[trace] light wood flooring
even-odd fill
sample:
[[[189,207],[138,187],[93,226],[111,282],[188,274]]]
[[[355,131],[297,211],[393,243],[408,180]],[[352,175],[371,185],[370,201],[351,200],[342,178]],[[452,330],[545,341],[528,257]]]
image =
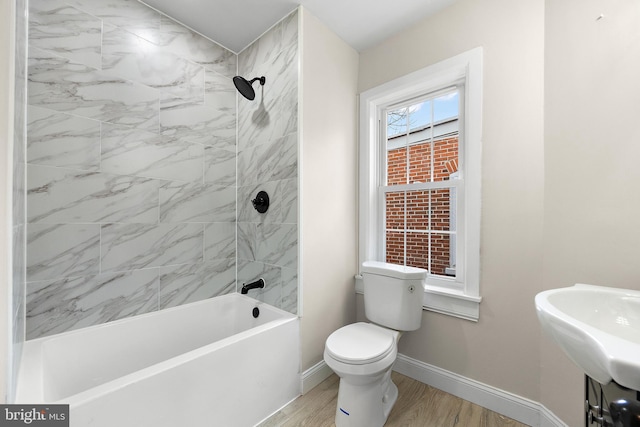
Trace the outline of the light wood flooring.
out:
[[[489,410],[397,373],[393,371],[392,378],[399,390],[399,397],[384,427],[527,427],[527,426]],[[305,395],[300,397],[262,423],[259,427],[333,427],[336,407],[339,378],[334,374]]]

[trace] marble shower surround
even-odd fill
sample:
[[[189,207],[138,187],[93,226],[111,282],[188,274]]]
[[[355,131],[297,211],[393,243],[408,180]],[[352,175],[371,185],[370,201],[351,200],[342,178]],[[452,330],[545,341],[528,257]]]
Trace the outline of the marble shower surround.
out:
[[[27,0],[16,0],[15,20],[16,26],[15,55],[14,131],[13,159],[12,220],[12,287],[12,332],[12,357],[11,372],[8,372],[8,391],[7,402],[11,402],[15,393],[19,364],[15,362],[21,359],[22,348],[25,338],[25,310],[26,292],[25,287],[26,259],[25,255],[26,251],[25,245],[26,227],[25,216],[26,210],[25,183],[26,119],[27,86],[26,88],[27,68],[26,60],[27,52]]]
[[[235,291],[236,285],[236,94],[230,78],[236,74],[238,56],[134,0],[30,0],[26,171],[27,183],[26,335],[30,339],[127,317]]]
[[[298,70],[299,47],[298,41],[298,12],[294,11],[238,55],[238,72],[248,80],[257,76],[266,76],[265,86],[254,85],[256,96],[254,102],[238,97],[238,220],[237,224],[238,268],[238,282],[248,282],[262,276],[267,284],[266,289],[251,291],[255,297],[293,313],[297,313],[298,299]],[[249,203],[259,190],[266,190],[270,196],[270,208],[266,214],[258,214]]]

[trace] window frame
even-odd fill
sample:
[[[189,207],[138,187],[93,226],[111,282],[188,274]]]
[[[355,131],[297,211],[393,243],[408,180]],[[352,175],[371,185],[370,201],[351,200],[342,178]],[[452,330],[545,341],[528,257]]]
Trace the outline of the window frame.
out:
[[[480,243],[482,124],[482,48],[478,47],[368,90],[360,94],[359,182],[359,266],[366,260],[384,260],[384,203],[379,202],[385,193],[380,191],[379,184],[384,172],[381,167],[383,163],[380,158],[386,151],[381,142],[386,134],[386,117],[382,115],[391,106],[419,96],[454,86],[462,82],[464,92],[460,92],[463,122],[459,129],[459,141],[464,141],[460,146],[459,169],[462,174],[456,193],[457,204],[463,203],[465,207],[457,212],[465,212],[458,222],[458,246],[463,253],[463,264],[459,284],[452,286],[445,281],[427,279],[423,303],[425,309],[474,321],[479,320],[480,288]]]
[[[381,232],[376,237],[380,240],[376,241],[377,259],[382,260],[386,257],[386,239],[389,229],[384,225],[386,221],[386,205],[383,201],[389,193],[403,193],[407,194],[414,191],[427,191],[447,189],[455,189],[458,194],[464,194],[464,177],[458,170],[456,179],[443,181],[429,181],[418,183],[388,184],[388,167],[378,167],[379,174],[377,187],[378,193],[376,202],[379,211],[378,216],[381,222],[378,226],[382,226]],[[461,267],[454,278],[450,278],[440,275],[429,275],[428,282],[432,286],[449,288],[460,291],[464,290],[464,262],[465,258],[464,245],[456,245],[456,257]],[[396,104],[390,106],[384,105],[379,106],[380,129],[377,135],[380,153],[378,158],[379,166],[384,165],[388,155],[388,136],[384,129],[388,112],[398,108]],[[417,102],[423,102],[427,100],[435,100],[442,96],[455,91],[459,94],[464,94],[464,79],[459,79],[456,83],[410,100],[403,100],[400,105],[408,107]],[[456,197],[456,207],[457,221],[460,225],[453,234],[460,240],[464,241],[465,236],[464,223],[464,202]],[[432,236],[438,234],[448,234],[435,232],[429,226],[427,230],[411,230],[407,229],[397,230],[406,233],[417,233]],[[464,96],[459,96],[457,121],[464,124]],[[458,129],[458,156],[459,160],[464,157],[463,131]],[[410,131],[407,127],[407,167],[410,167],[409,152],[411,145],[408,140]],[[438,141],[432,137],[435,123],[430,123],[431,135],[429,143],[433,149],[433,144]],[[464,162],[460,161],[460,169],[464,169]],[[431,107],[433,114],[433,103]]]

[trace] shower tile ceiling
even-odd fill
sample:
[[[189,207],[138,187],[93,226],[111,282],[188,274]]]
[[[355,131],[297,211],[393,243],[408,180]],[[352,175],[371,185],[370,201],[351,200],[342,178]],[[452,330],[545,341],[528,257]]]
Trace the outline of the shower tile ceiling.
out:
[[[143,0],[144,3],[170,16],[233,51],[238,53],[287,14],[301,4],[356,50],[362,51],[379,43],[397,32],[454,3],[457,0],[271,0]]]

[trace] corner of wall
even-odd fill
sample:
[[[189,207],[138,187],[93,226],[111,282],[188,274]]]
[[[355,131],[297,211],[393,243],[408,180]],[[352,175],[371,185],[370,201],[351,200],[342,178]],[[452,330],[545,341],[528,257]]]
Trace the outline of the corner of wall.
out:
[[[307,10],[302,7],[302,52],[301,73],[303,77],[301,95],[302,112],[300,165],[303,200],[301,211],[303,263],[301,267],[304,277],[302,292],[304,312],[301,323],[302,335],[302,371],[308,369],[321,361],[326,337],[333,331],[355,319],[355,295],[353,278],[356,272],[357,237],[356,210],[356,127],[357,123],[356,108],[358,53],[343,41]]]

